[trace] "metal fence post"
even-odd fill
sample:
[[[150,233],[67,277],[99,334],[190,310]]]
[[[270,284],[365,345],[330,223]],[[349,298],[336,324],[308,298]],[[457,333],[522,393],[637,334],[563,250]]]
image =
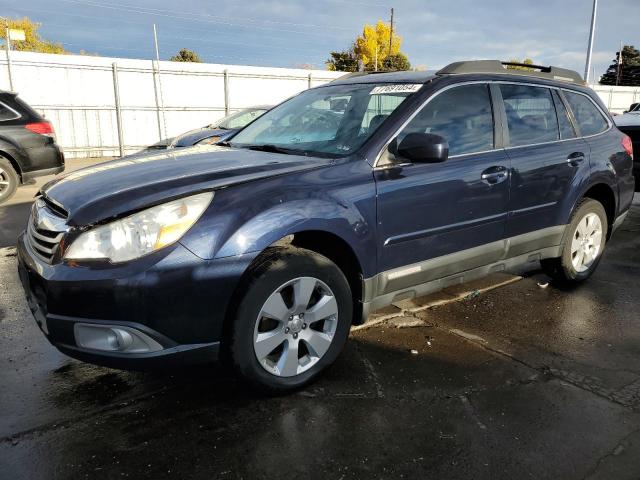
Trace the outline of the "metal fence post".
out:
[[[309,89],[312,88],[312,73],[309,73],[308,76],[308,87]]]
[[[11,50],[10,37],[10,31],[8,21],[8,19],[5,19],[6,33],[5,45],[7,66],[8,75],[9,83],[9,90],[12,91],[14,90],[13,83],[12,68],[10,50]]]
[[[162,128],[163,124],[161,116],[160,102],[159,97],[158,85],[156,81],[156,75],[155,62],[156,61],[152,60],[152,75],[154,87],[154,93],[155,97],[156,109],[158,128],[159,139],[162,140],[163,138],[163,130]]]
[[[125,151],[124,149],[123,134],[122,117],[120,99],[119,85],[118,78],[118,70],[117,63],[113,61],[112,65],[113,81],[115,104],[117,125],[118,141],[120,157],[123,157]]]
[[[224,71],[224,102],[225,116],[229,115],[230,108],[229,101],[229,78],[228,71],[226,68]]]

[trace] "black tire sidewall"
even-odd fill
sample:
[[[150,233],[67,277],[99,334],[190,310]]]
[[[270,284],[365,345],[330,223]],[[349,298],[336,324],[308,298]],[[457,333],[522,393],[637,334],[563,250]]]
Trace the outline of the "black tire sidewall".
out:
[[[9,184],[8,188],[0,192],[0,204],[10,199],[14,194],[19,184],[19,177],[15,170],[9,161],[3,158],[0,158],[0,167],[6,172],[8,176]]]
[[[587,279],[594,273],[605,251],[607,241],[608,221],[605,209],[600,202],[592,199],[587,199],[582,202],[575,211],[567,230],[563,244],[563,250],[561,258],[561,266],[564,275],[568,281],[579,282]],[[596,213],[600,219],[603,230],[603,235],[601,249],[597,257],[590,267],[583,272],[577,272],[573,266],[571,255],[571,243],[578,224],[589,213]]]
[[[259,387],[272,391],[287,391],[304,386],[335,361],[346,343],[352,321],[353,302],[349,283],[340,269],[327,258],[308,250],[291,247],[280,249],[270,253],[269,258],[258,265],[250,275],[245,285],[246,291],[240,300],[231,329],[230,344],[230,351],[232,363],[243,377]],[[306,276],[314,277],[325,283],[334,294],[338,305],[338,323],[333,341],[325,355],[307,371],[293,377],[278,377],[265,370],[256,358],[253,345],[255,324],[261,308],[268,297],[280,286],[293,279]]]

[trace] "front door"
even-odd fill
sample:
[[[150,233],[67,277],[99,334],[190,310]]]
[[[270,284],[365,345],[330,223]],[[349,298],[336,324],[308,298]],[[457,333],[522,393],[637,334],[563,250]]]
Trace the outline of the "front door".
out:
[[[379,293],[387,293],[497,261],[504,253],[505,222],[509,195],[509,161],[503,149],[496,149],[494,124],[490,92],[487,84],[478,83],[456,86],[435,95],[398,135],[398,143],[410,132],[434,133],[445,137],[449,144],[449,158],[443,163],[410,163],[385,151],[374,173],[378,197],[378,252],[379,270],[385,273]]]

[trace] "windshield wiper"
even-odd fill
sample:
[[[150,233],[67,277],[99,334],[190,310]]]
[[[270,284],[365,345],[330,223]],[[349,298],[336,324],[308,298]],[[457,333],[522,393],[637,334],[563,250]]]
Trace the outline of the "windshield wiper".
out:
[[[307,152],[300,150],[292,149],[281,147],[271,144],[265,144],[261,145],[238,145],[242,148],[246,148],[252,150],[276,153],[295,155],[299,155],[308,156]]]

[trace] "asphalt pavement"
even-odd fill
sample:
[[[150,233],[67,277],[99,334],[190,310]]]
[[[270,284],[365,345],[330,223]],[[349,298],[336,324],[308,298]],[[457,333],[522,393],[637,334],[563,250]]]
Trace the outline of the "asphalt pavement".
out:
[[[400,478],[476,478],[640,479],[640,236],[640,201],[607,248],[599,269],[590,281],[573,290],[561,290],[539,272],[496,289],[395,318],[354,332],[341,358],[319,381],[302,391],[283,397],[265,397],[248,390],[220,366],[152,373],[130,373],[88,365],[65,357],[48,344],[30,316],[19,286],[13,248],[0,249],[0,479],[54,479],[176,478],[212,479],[295,478],[351,479]],[[0,207],[0,247],[11,247],[14,226],[25,223],[30,198],[24,190],[25,199]]]

